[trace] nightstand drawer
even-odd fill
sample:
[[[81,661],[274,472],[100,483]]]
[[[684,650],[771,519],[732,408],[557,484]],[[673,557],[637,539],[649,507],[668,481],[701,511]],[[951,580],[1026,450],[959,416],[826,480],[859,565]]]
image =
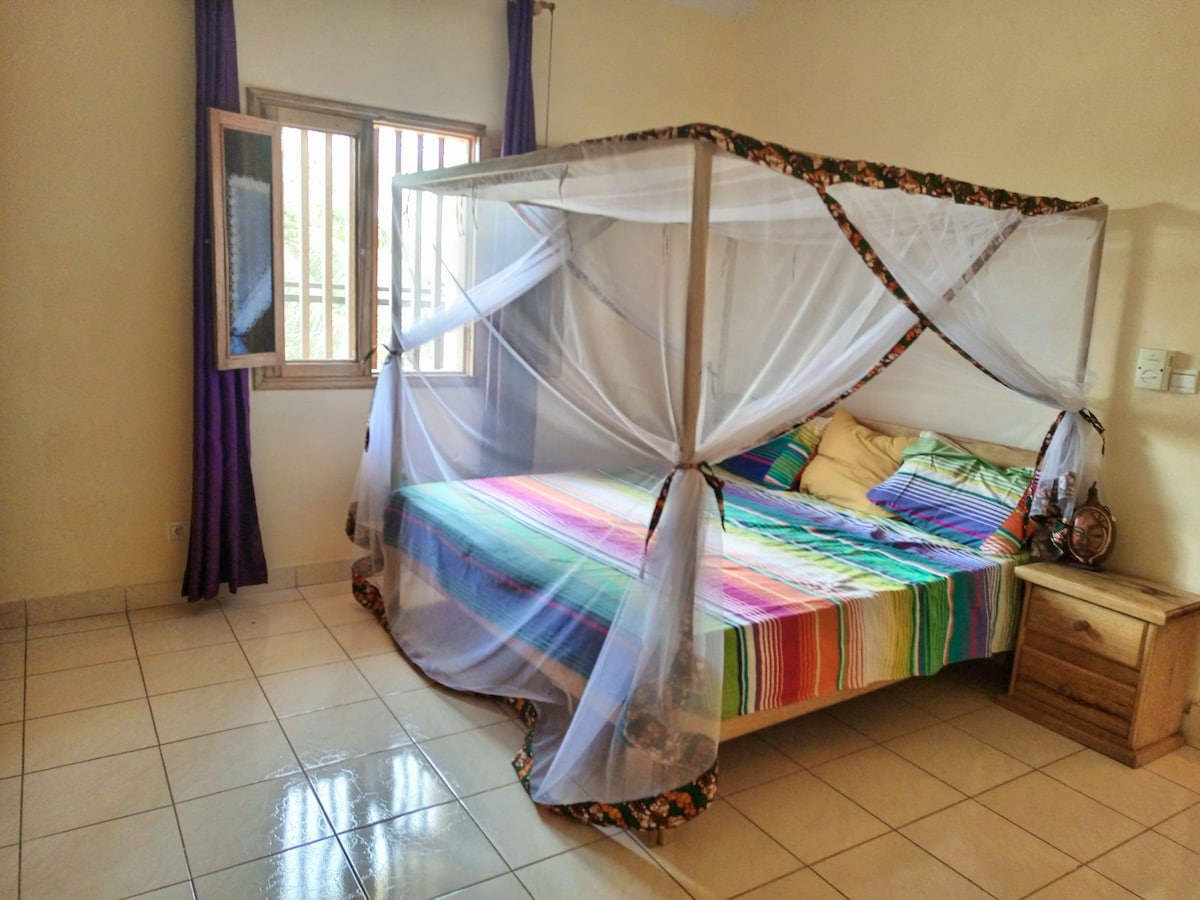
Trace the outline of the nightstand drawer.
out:
[[[1104,677],[1030,648],[1026,648],[1014,678],[1013,691],[1121,737],[1128,735],[1135,705],[1136,687]]]
[[[1140,668],[1147,624],[1139,620],[1034,584],[1029,593],[1026,626],[1029,631],[1036,632],[1136,670]]]

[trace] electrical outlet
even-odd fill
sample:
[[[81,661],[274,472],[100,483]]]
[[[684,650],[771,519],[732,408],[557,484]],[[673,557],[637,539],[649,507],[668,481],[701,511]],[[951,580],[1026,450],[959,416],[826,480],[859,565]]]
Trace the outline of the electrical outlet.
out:
[[[186,536],[186,526],[184,522],[179,521],[169,522],[167,526],[167,534],[169,542],[182,542]]]

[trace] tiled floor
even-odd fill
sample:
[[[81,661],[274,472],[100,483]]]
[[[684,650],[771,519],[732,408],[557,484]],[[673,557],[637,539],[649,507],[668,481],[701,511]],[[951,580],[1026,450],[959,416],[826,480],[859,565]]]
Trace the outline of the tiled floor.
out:
[[[996,666],[952,667],[935,678],[910,682],[722,746],[721,798],[661,849],[538,812],[515,781],[508,762],[523,733],[501,706],[437,689],[412,670],[343,583],[0,629],[0,897],[304,898],[461,896],[470,898],[659,897],[1176,898],[1200,896],[1200,750],[1188,746],[1139,770],[1131,770],[995,706]]]

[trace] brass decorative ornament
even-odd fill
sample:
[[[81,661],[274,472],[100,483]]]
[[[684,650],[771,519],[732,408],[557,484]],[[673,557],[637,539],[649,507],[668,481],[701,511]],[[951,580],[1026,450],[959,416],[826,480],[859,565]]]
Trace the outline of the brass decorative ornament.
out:
[[[1065,549],[1070,560],[1086,568],[1098,570],[1114,549],[1116,537],[1116,524],[1109,508],[1100,502],[1097,483],[1093,482],[1084,503],[1077,508],[1071,518]]]

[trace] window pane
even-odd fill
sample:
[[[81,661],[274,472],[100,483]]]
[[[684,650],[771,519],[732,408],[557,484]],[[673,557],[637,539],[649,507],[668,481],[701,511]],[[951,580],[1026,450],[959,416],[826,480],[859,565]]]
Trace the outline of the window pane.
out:
[[[289,361],[318,360],[348,360],[354,357],[355,323],[352,299],[354,295],[354,167],[357,141],[353,136],[314,129],[284,127],[282,138],[285,281],[285,358]]]
[[[381,345],[390,344],[389,300],[392,296],[393,252],[398,252],[403,262],[403,282],[395,287],[404,326],[436,312],[456,283],[465,283],[466,244],[456,200],[419,197],[414,206],[401,210],[402,246],[392,246],[392,206],[391,183],[393,176],[469,162],[474,154],[472,140],[383,124],[377,126],[379,232],[377,262],[378,301],[377,339]],[[434,373],[465,373],[470,371],[470,330],[466,328],[430,343],[405,357],[405,369]],[[442,259],[435,254],[435,237],[442,233]],[[383,360],[376,358],[376,370]]]

